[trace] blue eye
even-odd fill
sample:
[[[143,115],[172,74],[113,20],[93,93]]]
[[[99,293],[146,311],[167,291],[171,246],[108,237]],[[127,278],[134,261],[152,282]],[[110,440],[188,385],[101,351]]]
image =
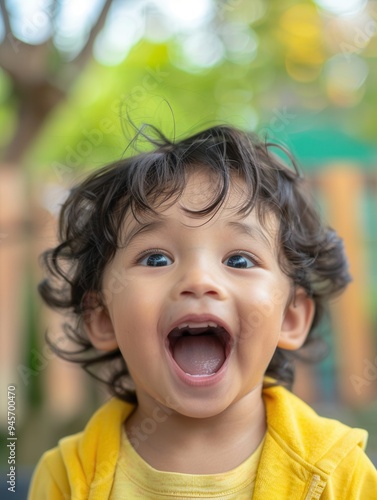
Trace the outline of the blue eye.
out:
[[[165,255],[161,253],[152,253],[144,257],[141,261],[140,259],[140,264],[143,265],[153,267],[159,267],[171,265],[173,263],[172,259]]]
[[[224,261],[225,265],[235,268],[240,268],[242,269],[254,267],[255,265],[251,258],[249,258],[241,254],[236,254],[231,256]]]

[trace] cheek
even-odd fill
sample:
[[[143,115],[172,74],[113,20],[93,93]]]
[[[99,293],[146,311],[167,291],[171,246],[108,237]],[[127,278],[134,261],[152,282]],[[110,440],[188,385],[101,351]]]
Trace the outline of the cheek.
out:
[[[129,281],[126,286],[120,287],[115,292],[114,288],[111,293],[109,289],[107,289],[108,299],[107,304],[110,312],[115,321],[120,320],[125,326],[134,322],[141,321],[148,316],[148,313],[153,309],[154,299],[153,294],[147,292],[148,287],[144,286],[138,286],[136,282]]]
[[[246,317],[245,324],[248,330],[253,331],[269,331],[279,329],[279,332],[282,324],[283,318],[283,312],[281,308],[273,305],[269,302],[261,303],[256,305],[252,305],[248,311]]]
[[[279,339],[281,328],[281,320],[280,315],[274,316],[276,315],[266,316],[263,311],[251,310],[245,317],[241,325],[241,333],[239,341],[243,346],[242,350],[245,357],[252,355],[254,356],[269,357],[276,347]]]
[[[270,357],[276,348],[279,338],[284,318],[285,298],[282,293],[276,293],[272,290],[260,286],[251,291],[246,297],[251,300],[243,301],[243,309],[240,313],[241,323],[241,333],[240,340],[245,344],[245,356],[247,356],[247,351],[253,352],[263,357]],[[249,343],[248,349],[246,347],[247,343]]]
[[[156,329],[157,321],[157,308],[156,299],[145,293],[145,288],[132,286],[132,290],[124,290],[121,294],[113,295],[113,300],[109,307],[110,314],[117,340],[123,354],[127,356],[128,352],[145,351],[150,352],[156,343],[152,341],[157,338],[157,333]]]

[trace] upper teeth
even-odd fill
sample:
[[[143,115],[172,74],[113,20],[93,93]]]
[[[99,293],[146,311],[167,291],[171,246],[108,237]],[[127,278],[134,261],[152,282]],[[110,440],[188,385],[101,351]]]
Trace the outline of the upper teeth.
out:
[[[203,328],[212,327],[216,328],[218,325],[214,322],[213,322],[209,321],[211,322],[193,323],[183,323],[177,326],[178,329],[189,328]]]

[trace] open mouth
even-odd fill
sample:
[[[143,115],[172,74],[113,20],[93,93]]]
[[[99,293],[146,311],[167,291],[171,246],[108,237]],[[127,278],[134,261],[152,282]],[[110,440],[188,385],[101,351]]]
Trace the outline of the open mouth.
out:
[[[169,349],[173,358],[182,371],[189,375],[199,377],[207,377],[213,375],[218,372],[223,365],[230,351],[231,337],[227,330],[213,322],[209,322],[206,324],[200,324],[190,323],[180,325],[172,330],[168,335]]]

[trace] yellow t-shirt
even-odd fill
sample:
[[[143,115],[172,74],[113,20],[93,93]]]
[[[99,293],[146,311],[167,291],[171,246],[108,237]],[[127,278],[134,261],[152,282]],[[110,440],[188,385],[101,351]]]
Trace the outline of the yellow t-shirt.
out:
[[[224,500],[251,500],[253,493],[256,474],[263,446],[263,441],[252,455],[236,468],[224,473],[199,475],[166,472],[157,470],[145,462],[132,446],[125,432],[123,431],[121,448],[115,474],[110,500],[136,499],[149,500],[147,499],[171,500],[175,498],[182,500],[188,499],[213,498]]]

